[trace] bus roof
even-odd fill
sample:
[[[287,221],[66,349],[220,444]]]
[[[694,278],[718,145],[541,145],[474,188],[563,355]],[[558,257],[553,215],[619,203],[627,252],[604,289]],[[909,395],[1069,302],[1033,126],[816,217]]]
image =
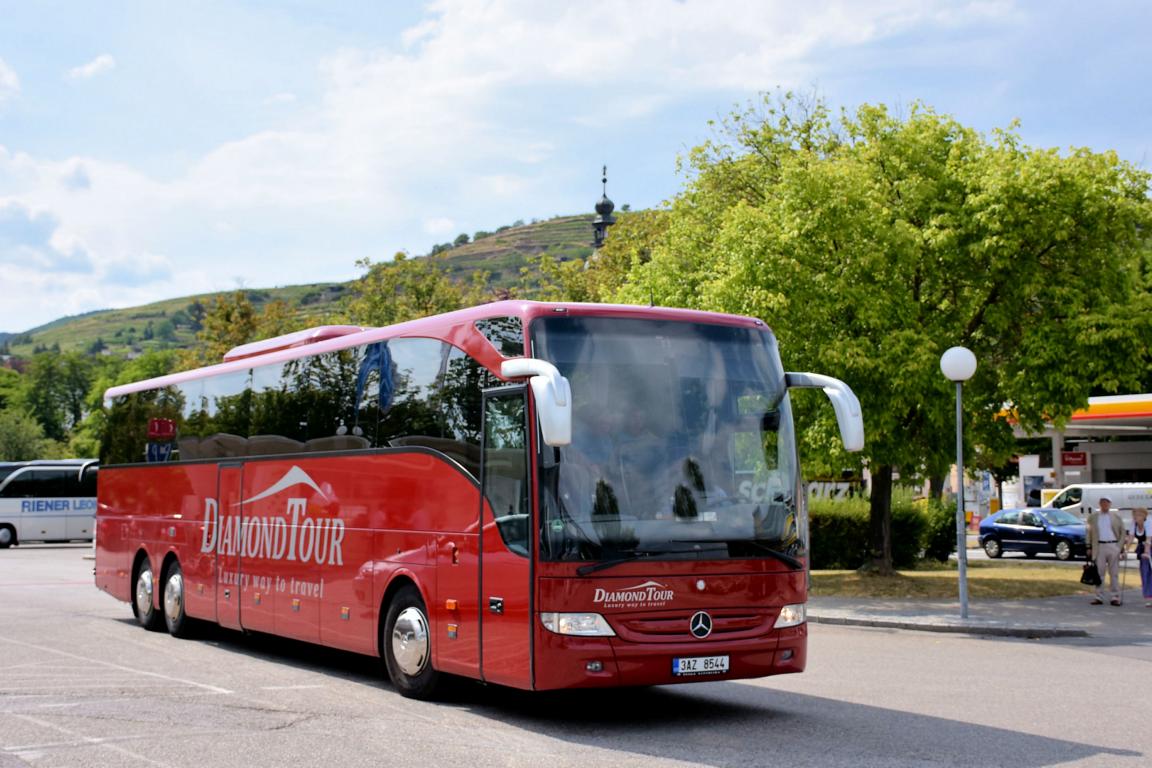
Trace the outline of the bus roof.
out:
[[[223,363],[109,388],[105,393],[105,399],[249,368],[401,337],[435,338],[461,348],[499,377],[501,363],[505,358],[472,326],[477,320],[505,317],[519,317],[526,326],[537,317],[561,315],[606,316],[639,319],[659,319],[682,322],[741,326],[768,329],[764,322],[754,318],[696,310],[649,306],[507,300],[477,306],[382,327],[324,326],[239,346],[228,352]]]

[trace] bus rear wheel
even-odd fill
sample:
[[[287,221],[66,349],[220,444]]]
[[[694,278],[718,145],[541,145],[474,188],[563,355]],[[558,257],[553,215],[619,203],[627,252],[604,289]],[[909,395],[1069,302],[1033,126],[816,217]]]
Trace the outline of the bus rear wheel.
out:
[[[152,568],[149,560],[145,557],[141,561],[136,570],[133,583],[133,597],[132,604],[134,615],[141,626],[150,631],[156,631],[160,629],[162,618],[154,603],[154,580]]]
[[[163,592],[161,596],[165,624],[168,631],[173,637],[184,638],[190,636],[191,620],[187,617],[185,609],[185,586],[181,568],[179,562],[173,561],[168,567],[164,579]]]
[[[7,548],[16,543],[16,539],[15,530],[10,526],[4,525],[0,527],[0,548]]]
[[[431,633],[425,605],[418,590],[413,585],[406,585],[398,591],[389,606],[382,632],[381,644],[387,673],[399,693],[404,697],[427,700],[432,698],[440,681],[440,676],[431,663]]]

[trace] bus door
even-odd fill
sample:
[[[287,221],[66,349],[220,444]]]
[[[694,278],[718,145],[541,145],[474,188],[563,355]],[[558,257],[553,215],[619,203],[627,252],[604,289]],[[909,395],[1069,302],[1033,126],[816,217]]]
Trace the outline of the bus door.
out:
[[[217,510],[217,529],[215,539],[216,562],[215,560],[217,620],[221,626],[234,629],[241,629],[241,547],[236,538],[239,534],[242,511],[242,492],[243,464],[221,464],[218,469]]]
[[[484,397],[481,469],[480,550],[481,676],[486,681],[523,688],[532,687],[532,639],[531,539],[530,489],[526,387],[518,386],[485,391]]]

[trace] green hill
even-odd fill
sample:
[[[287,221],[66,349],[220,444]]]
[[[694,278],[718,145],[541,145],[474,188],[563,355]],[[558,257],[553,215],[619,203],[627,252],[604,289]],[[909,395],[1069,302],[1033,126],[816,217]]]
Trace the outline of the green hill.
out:
[[[40,350],[58,347],[62,350],[123,355],[154,349],[191,347],[194,343],[200,314],[219,296],[229,291],[176,298],[131,308],[95,311],[61,318],[22,333],[0,334],[0,344],[7,342],[11,354],[26,357]],[[559,217],[545,221],[502,227],[491,233],[479,232],[473,241],[453,246],[446,244],[437,247],[455,279],[470,281],[475,271],[488,271],[492,286],[509,287],[519,282],[521,268],[533,257],[548,253],[560,260],[582,259],[591,254],[591,215]],[[261,289],[244,289],[256,309],[273,300],[282,300],[294,307],[302,317],[316,317],[318,322],[339,309],[351,283],[322,283]]]
[[[471,274],[478,270],[490,272],[490,283],[499,286],[511,286],[519,280],[521,267],[526,264],[528,258],[548,253],[559,260],[586,259],[592,252],[591,242],[592,238],[591,216],[567,216],[525,225],[503,228],[474,240],[442,252],[451,267],[453,276],[463,280],[471,280]]]

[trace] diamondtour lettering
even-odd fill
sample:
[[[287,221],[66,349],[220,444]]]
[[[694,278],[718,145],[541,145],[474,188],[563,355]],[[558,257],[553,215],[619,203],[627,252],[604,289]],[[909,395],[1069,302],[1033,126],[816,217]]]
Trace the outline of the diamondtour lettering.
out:
[[[205,498],[204,521],[201,552],[261,559],[295,561],[320,565],[343,565],[342,544],[346,532],[344,521],[338,518],[314,518],[308,514],[307,500],[303,498],[288,498],[284,516],[261,517],[255,516],[220,515],[217,500]]]
[[[634,586],[610,591],[603,588],[596,588],[592,602],[606,606],[635,606],[650,607],[662,605],[673,600],[675,593],[665,585],[654,581],[650,581]]]

